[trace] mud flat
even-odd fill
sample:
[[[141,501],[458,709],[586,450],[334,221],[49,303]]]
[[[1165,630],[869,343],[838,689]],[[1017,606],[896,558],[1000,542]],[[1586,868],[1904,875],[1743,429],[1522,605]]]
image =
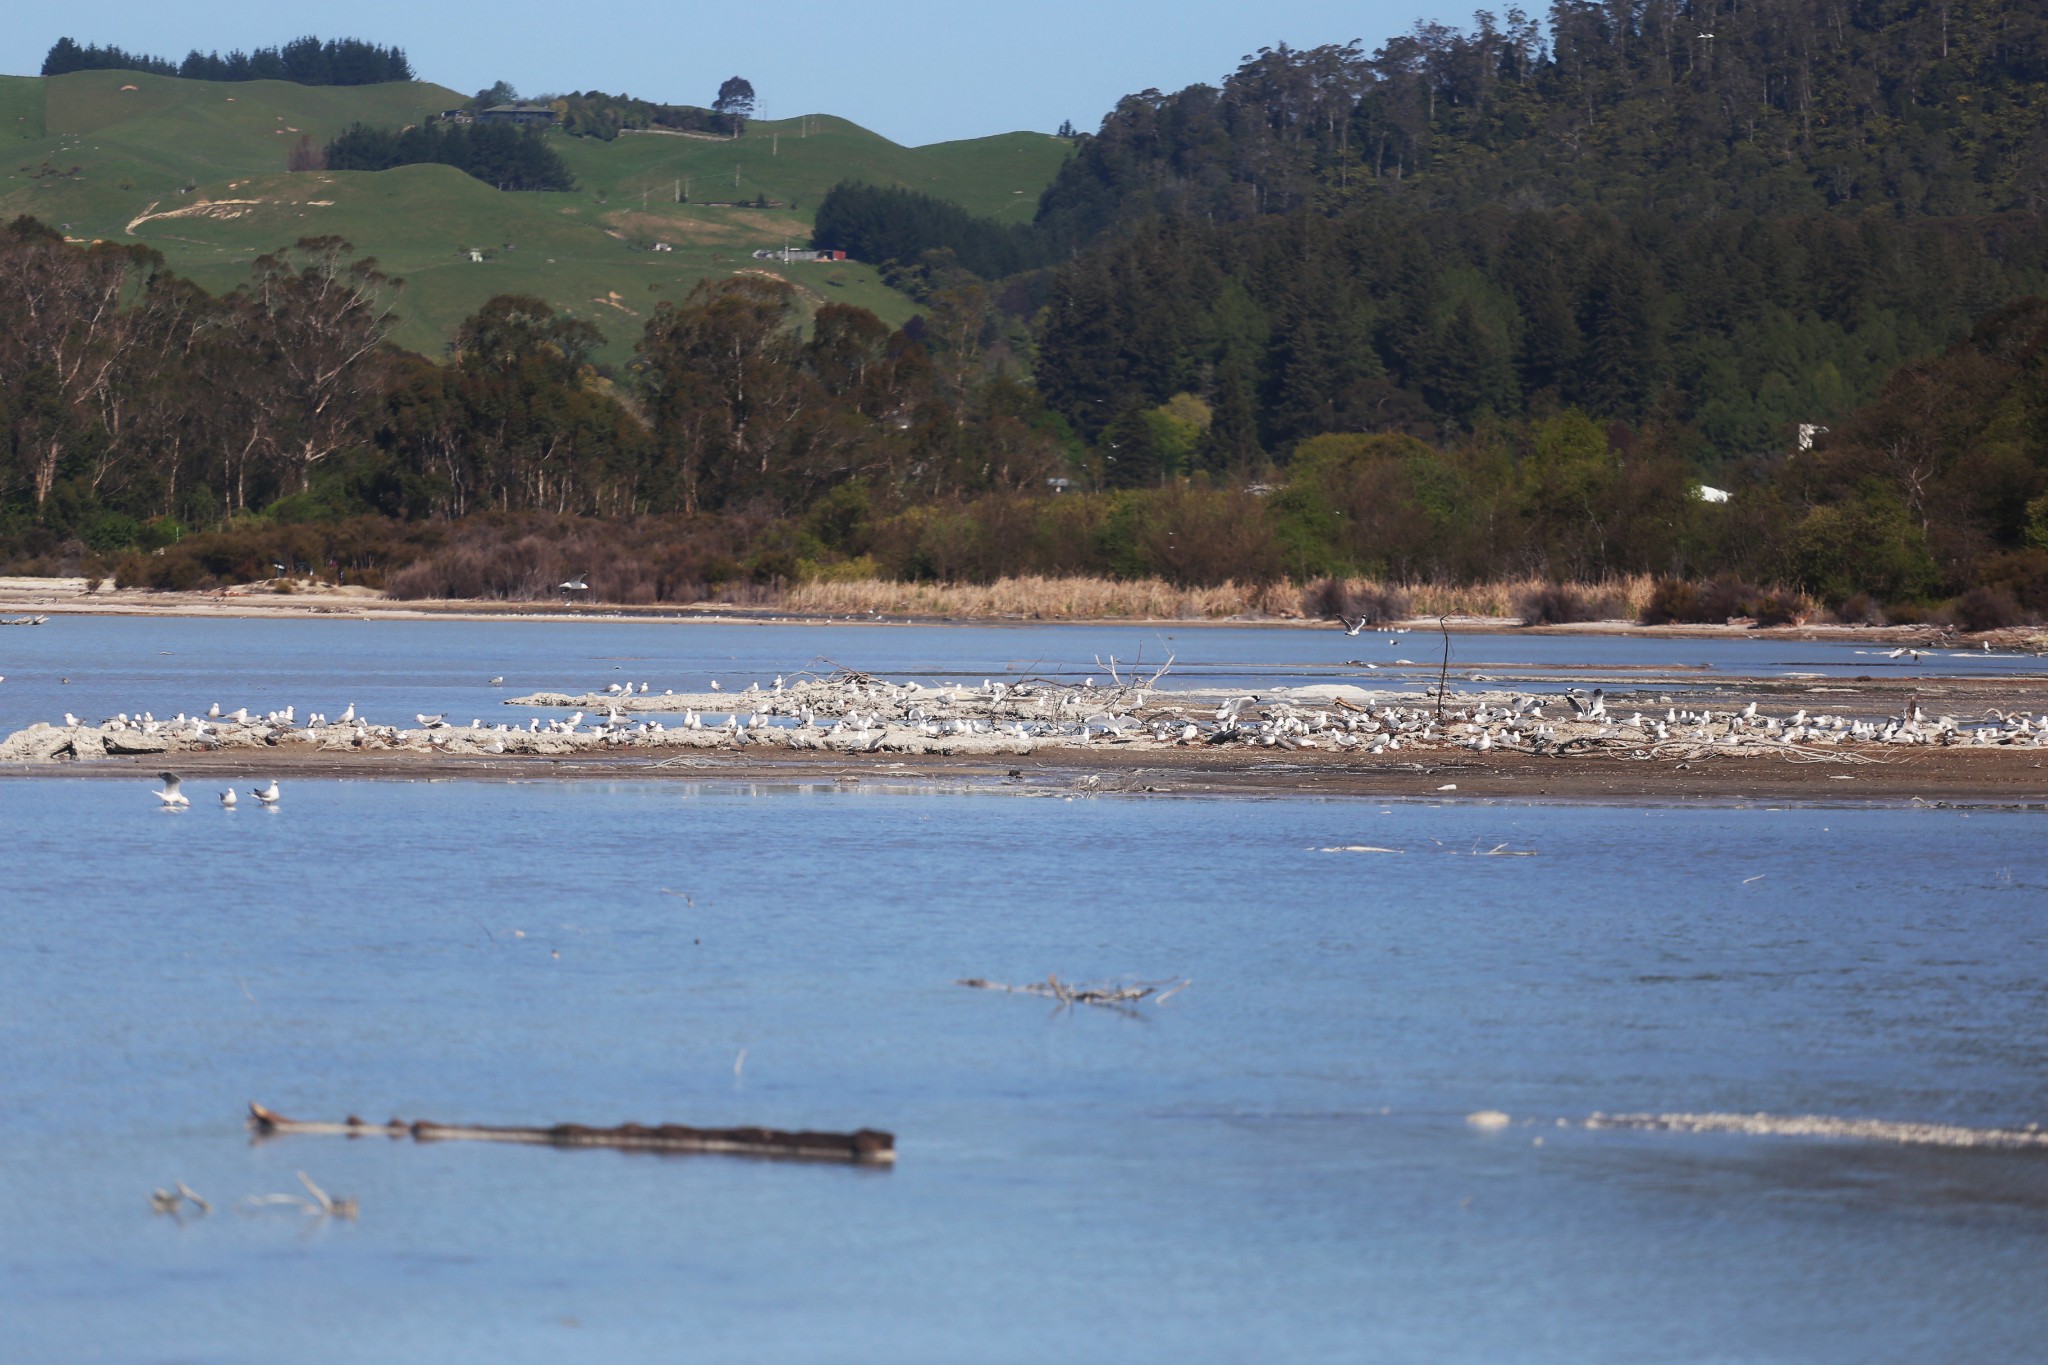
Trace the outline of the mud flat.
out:
[[[2030,678],[1732,683],[1683,694],[1662,683],[1630,692],[1538,696],[1505,690],[1448,694],[1442,700],[1339,684],[1240,694],[1159,686],[1154,678],[1089,689],[1049,681],[924,688],[851,673],[729,693],[535,693],[507,699],[520,721],[416,717],[406,726],[287,713],[116,717],[102,722],[32,725],[0,740],[0,774],[147,776],[167,767],[195,777],[342,776],[511,780],[644,777],[757,782],[981,782],[1037,792],[1287,792],[1422,797],[1542,797],[1620,800],[1711,798],[2048,802],[2048,682]]]

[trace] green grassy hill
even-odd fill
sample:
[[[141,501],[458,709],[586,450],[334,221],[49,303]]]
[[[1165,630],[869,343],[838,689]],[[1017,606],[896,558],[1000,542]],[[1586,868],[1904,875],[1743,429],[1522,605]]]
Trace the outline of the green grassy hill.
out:
[[[655,302],[683,297],[702,278],[758,268],[788,278],[813,305],[830,299],[856,303],[900,323],[913,308],[866,264],[760,263],[750,253],[808,241],[815,204],[842,178],[914,188],[1007,221],[1026,221],[1069,148],[1061,140],[1029,132],[908,149],[829,115],[755,123],[741,140],[635,132],[610,142],[554,136],[580,187],[570,194],[501,193],[446,167],[419,166],[378,173],[286,172],[288,154],[303,135],[319,146],[353,122],[399,127],[462,101],[456,92],[424,83],[312,88],[281,82],[217,83],[93,70],[52,78],[0,78],[0,215],[31,214],[77,238],[146,243],[161,251],[174,268],[216,291],[241,282],[253,257],[308,235],[340,234],[403,279],[401,344],[435,354],[461,319],[493,293],[528,292],[601,326],[609,359],[624,358]]]

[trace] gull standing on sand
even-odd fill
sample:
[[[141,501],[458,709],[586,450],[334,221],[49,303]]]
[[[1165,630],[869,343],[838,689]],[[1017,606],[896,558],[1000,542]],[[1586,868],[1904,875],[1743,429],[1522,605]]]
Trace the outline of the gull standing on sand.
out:
[[[163,789],[154,792],[164,809],[176,809],[188,807],[190,803],[188,798],[182,794],[180,778],[176,774],[166,771],[158,774],[164,785]]]
[[[252,793],[264,806],[274,806],[280,801],[280,795],[278,785],[275,779],[271,779],[266,786],[252,788]]]

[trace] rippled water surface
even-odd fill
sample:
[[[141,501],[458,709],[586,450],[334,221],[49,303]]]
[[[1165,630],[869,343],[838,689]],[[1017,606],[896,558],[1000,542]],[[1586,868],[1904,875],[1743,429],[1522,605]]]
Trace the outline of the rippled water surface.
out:
[[[62,778],[0,781],[0,1357],[19,1361],[1114,1360],[1990,1361],[2035,1358],[2048,1328],[2048,1152],[1584,1128],[1594,1112],[1811,1114],[2008,1129],[2048,1119],[2048,825],[2032,812],[1867,808],[1649,808],[1112,797],[641,782],[478,783],[288,780],[279,810],[159,812],[142,782]],[[252,1145],[239,1120],[251,1098],[296,1115],[500,1122],[660,1120],[895,1130],[895,1170],[485,1145],[288,1138]],[[956,977],[1026,978],[1192,978],[1169,1002],[1120,1013],[962,989]],[[435,678],[511,671],[523,626],[418,635]],[[362,1203],[355,1223],[236,1206],[246,1196],[295,1190],[297,1170]],[[629,627],[595,627],[523,685],[558,685],[646,642]],[[129,643],[169,688],[188,650],[242,645],[226,622]],[[247,674],[309,680],[320,646],[267,622]],[[183,1223],[149,1213],[148,1191],[183,1179],[218,1207]],[[364,648],[329,666],[372,678],[394,627],[335,622]],[[673,630],[666,665],[718,671]],[[1513,1116],[1491,1131],[1465,1121],[1487,1108]]]

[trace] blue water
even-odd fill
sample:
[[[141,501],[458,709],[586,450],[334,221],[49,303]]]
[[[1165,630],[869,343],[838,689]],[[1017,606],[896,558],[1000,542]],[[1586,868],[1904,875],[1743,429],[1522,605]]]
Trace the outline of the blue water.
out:
[[[350,703],[379,723],[410,724],[415,713],[446,714],[455,722],[512,718],[502,700],[534,691],[600,691],[615,681],[647,681],[653,690],[704,691],[714,679],[730,690],[805,670],[827,673],[844,666],[899,680],[978,682],[985,677],[1107,678],[1106,663],[1145,675],[1173,658],[1165,686],[1263,687],[1339,682],[1412,693],[1434,684],[1442,659],[1442,638],[1425,632],[1344,634],[1329,628],[1255,628],[1130,625],[813,625],[603,620],[564,621],[149,619],[56,616],[38,628],[0,628],[0,734],[71,712],[93,723],[115,714],[202,712],[210,706],[338,714]],[[1779,639],[1696,639],[1635,635],[1577,637],[1505,632],[1451,636],[1451,678],[1461,686],[1479,677],[1530,690],[1676,679],[1694,685],[1791,675],[1927,677],[2048,676],[2048,658],[1944,649],[1914,661],[1876,645]]]
[[[2006,1127],[2048,1120],[2048,847],[2038,813],[1860,807],[1624,807],[1038,796],[983,791],[673,783],[289,781],[279,810],[158,812],[140,780],[0,781],[0,1358],[23,1361],[1132,1360],[1898,1361],[2031,1359],[2048,1331],[2048,1154],[1556,1126],[1601,1111],[1761,1111]],[[902,1158],[894,1171],[483,1145],[289,1138],[251,1145],[239,1119],[250,1098],[298,1116],[521,1122],[640,1120],[894,1129]],[[956,977],[1035,978],[1192,978],[1172,1000],[1124,1014],[962,989]],[[235,1206],[244,1196],[296,1190],[296,1170],[362,1202],[353,1224]],[[147,1192],[182,1178],[218,1206],[206,1219],[153,1217]],[[476,672],[522,625],[432,657],[449,679]],[[586,628],[590,668],[614,648],[609,626]],[[310,668],[280,644],[251,666]],[[1498,1132],[1465,1123],[1480,1108],[1516,1116]]]

